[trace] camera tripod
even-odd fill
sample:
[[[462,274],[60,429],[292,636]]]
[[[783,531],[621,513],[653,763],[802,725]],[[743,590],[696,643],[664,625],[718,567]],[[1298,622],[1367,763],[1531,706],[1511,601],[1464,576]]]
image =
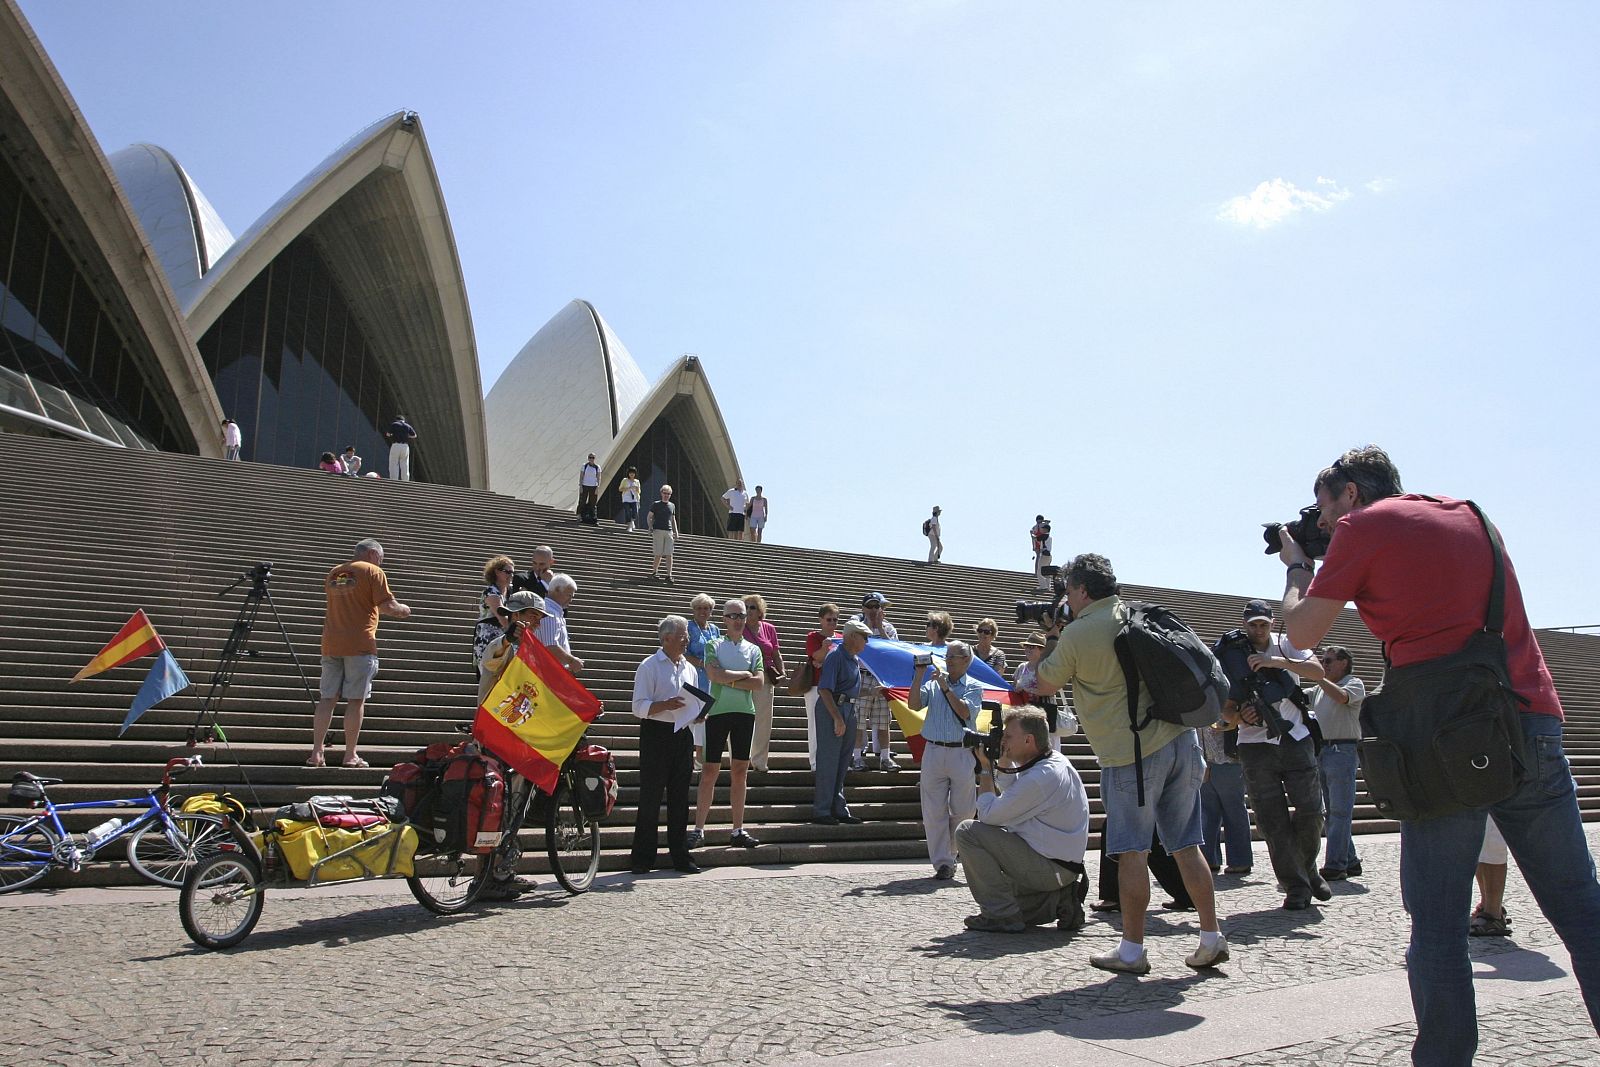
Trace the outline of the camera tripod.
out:
[[[306,692],[314,707],[317,699],[268,589],[272,566],[271,562],[258,562],[226,588],[217,594],[219,598],[227,596],[248,580],[251,585],[223,647],[210,686],[188,735],[188,747],[220,740],[226,743],[226,736],[218,722],[218,710],[231,684],[236,667],[241,658],[259,658],[264,654],[247,646],[263,600],[271,611],[279,633],[300,675]]]

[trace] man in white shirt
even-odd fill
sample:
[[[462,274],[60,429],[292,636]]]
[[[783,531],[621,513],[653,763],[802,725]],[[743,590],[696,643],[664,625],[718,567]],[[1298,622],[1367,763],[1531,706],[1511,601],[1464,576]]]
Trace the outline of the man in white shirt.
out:
[[[748,497],[741,478],[736,480],[735,486],[729,489],[722,497],[728,507],[727,530],[728,539],[745,540],[746,517],[745,512]]]
[[[575,580],[565,573],[554,573],[549,580],[545,604],[548,614],[539,624],[537,636],[554,657],[574,675],[581,673],[584,667],[584,661],[572,654],[565,612],[575,596],[577,586]]]
[[[1323,747],[1319,757],[1319,772],[1326,804],[1326,853],[1321,875],[1329,882],[1361,875],[1362,869],[1352,838],[1352,822],[1358,770],[1357,744],[1361,735],[1358,715],[1367,695],[1364,681],[1353,673],[1353,662],[1350,652],[1342,646],[1328,644],[1321,652],[1319,659],[1327,676],[1318,682],[1312,709],[1323,736]]]
[[[969,888],[981,911],[965,919],[965,925],[972,930],[1014,933],[1055,920],[1062,930],[1079,930],[1084,922],[1082,903],[1087,888],[1082,862],[1089,829],[1089,806],[1082,781],[1068,760],[1050,748],[1048,720],[1040,708],[1027,707],[1006,712],[1000,763],[1006,782],[1003,791],[996,785],[996,767],[981,747],[977,751],[980,767],[976,818],[962,823],[955,835]]]
[[[923,524],[923,532],[929,541],[928,564],[935,564],[939,562],[942,551],[941,526],[940,517],[943,511],[938,505],[932,508],[931,517]]]
[[[242,445],[242,433],[237,423],[230,418],[225,418],[222,422],[222,440],[224,448],[224,460],[239,462]]]
[[[1222,718],[1239,725],[1238,754],[1243,765],[1249,800],[1259,829],[1268,846],[1274,872],[1285,893],[1284,909],[1305,910],[1313,896],[1322,901],[1331,899],[1331,888],[1318,871],[1317,858],[1321,845],[1323,796],[1310,728],[1294,697],[1299,695],[1297,677],[1316,682],[1324,676],[1322,665],[1310,653],[1291,646],[1285,638],[1272,636],[1272,611],[1262,600],[1251,600],[1244,610],[1247,671],[1241,674],[1236,657],[1226,652],[1219,657],[1232,685]],[[1263,680],[1281,690],[1294,689],[1294,694],[1271,701],[1287,732],[1277,735],[1270,729],[1262,698],[1250,696],[1249,685]],[[1285,679],[1278,673],[1285,671],[1297,676]]]
[[[700,871],[687,848],[688,801],[693,751],[691,730],[677,727],[675,720],[686,702],[686,686],[696,682],[697,670],[684,654],[689,640],[687,619],[669,614],[657,624],[661,648],[639,664],[635,677],[632,700],[633,714],[640,719],[639,771],[639,799],[631,852],[631,870],[636,874],[650,873],[656,866],[658,855],[658,822],[663,792],[666,797],[668,847],[674,869],[688,874]]]
[[[581,520],[590,523],[595,521],[601,472],[594,453],[589,453],[585,462],[580,470],[579,495],[577,512]]]

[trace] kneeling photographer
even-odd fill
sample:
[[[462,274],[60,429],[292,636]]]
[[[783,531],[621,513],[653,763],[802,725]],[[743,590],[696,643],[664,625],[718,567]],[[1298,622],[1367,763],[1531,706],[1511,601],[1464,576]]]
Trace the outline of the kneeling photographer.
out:
[[[1087,889],[1082,862],[1088,836],[1089,810],[1083,783],[1068,759],[1051,750],[1045,714],[1036,707],[1023,707],[1007,711],[997,753],[990,738],[975,748],[980,766],[976,818],[962,823],[955,834],[969,888],[981,912],[964,919],[969,929],[1012,933],[1055,920],[1062,930],[1078,930],[1085,922],[1082,903]]]
[[[1230,681],[1230,694],[1222,715],[1226,721],[1239,724],[1238,747],[1251,807],[1268,848],[1274,872],[1285,892],[1284,909],[1305,910],[1312,899],[1330,900],[1331,890],[1317,869],[1324,815],[1312,721],[1304,710],[1309,705],[1296,680],[1320,681],[1324,671],[1315,657],[1272,635],[1272,611],[1262,600],[1251,600],[1244,609],[1244,629],[1224,635],[1213,648]]]

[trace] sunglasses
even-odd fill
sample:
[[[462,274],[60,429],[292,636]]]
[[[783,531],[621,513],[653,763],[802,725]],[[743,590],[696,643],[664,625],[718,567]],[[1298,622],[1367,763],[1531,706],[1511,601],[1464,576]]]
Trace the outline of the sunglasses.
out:
[[[976,632],[980,635],[994,635],[997,631],[993,629],[980,628]]]
[[[746,617],[746,614],[741,612],[739,613],[725,612],[723,617],[731,619],[742,619]]]

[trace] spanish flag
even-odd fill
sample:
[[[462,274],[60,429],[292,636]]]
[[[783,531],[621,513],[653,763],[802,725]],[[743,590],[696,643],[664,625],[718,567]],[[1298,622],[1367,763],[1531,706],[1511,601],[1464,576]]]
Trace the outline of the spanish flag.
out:
[[[75,675],[71,682],[77,682],[166,648],[164,641],[159,637],[143,609],[137,611],[121,629],[87,665]]]
[[[548,794],[555,791],[560,766],[573,751],[589,723],[602,711],[601,702],[570,674],[532,634],[526,634],[519,643],[517,651],[478,710],[473,725],[473,736],[486,748]]]

